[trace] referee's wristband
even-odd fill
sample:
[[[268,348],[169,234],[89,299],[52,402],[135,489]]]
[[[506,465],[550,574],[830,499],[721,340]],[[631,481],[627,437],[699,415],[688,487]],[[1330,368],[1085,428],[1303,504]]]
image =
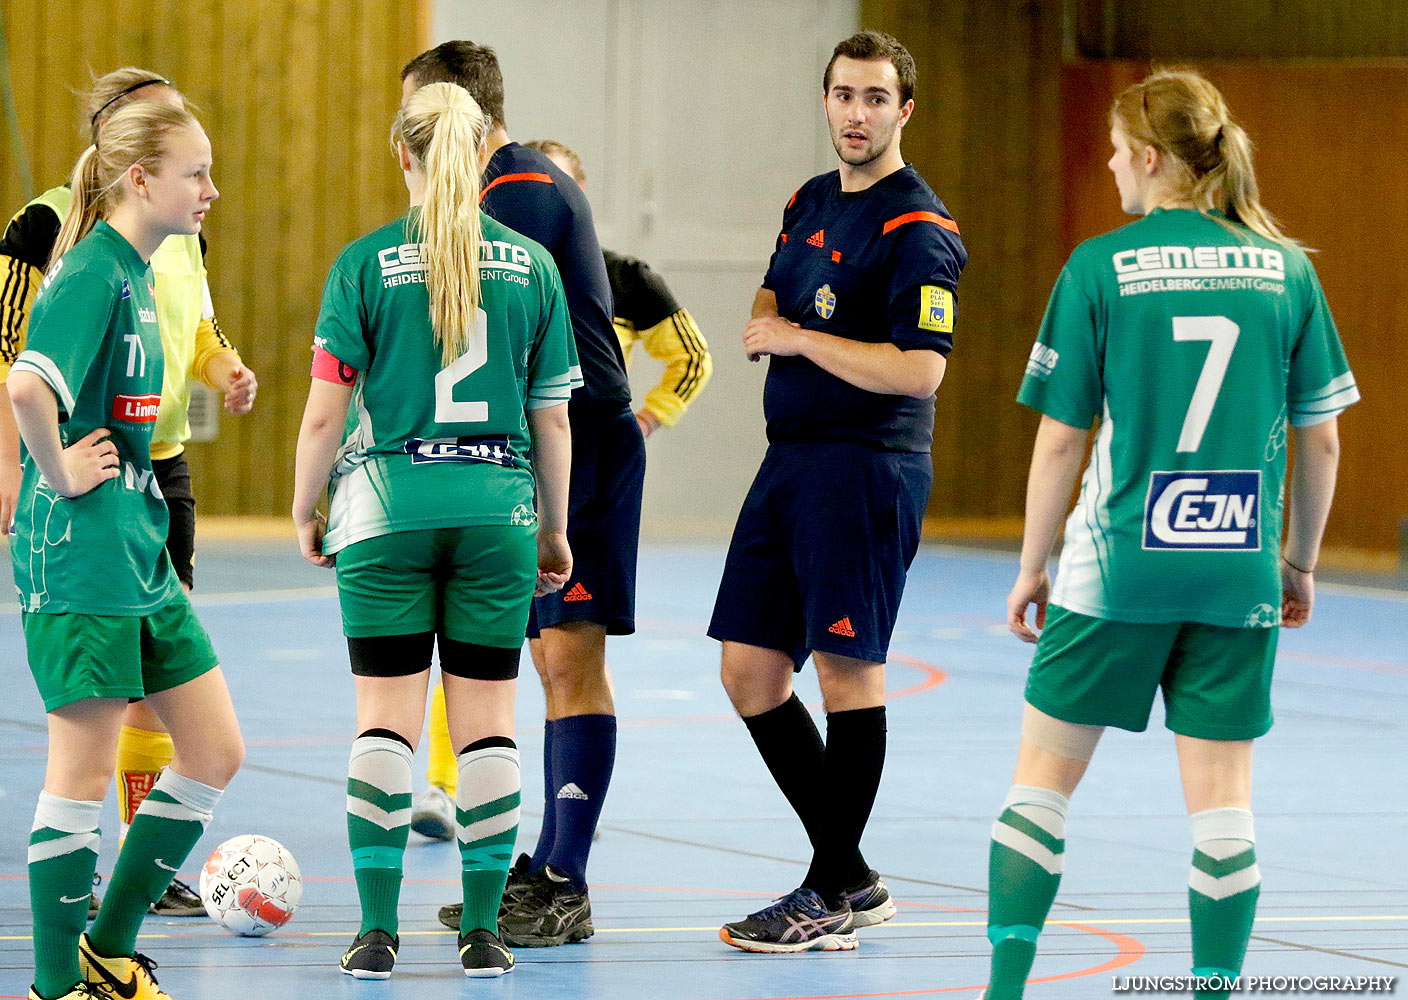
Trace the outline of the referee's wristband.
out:
[[[1314,573],[1313,569],[1307,569],[1300,567],[1283,555],[1281,560],[1284,562],[1290,567],[1298,572],[1309,575]]]

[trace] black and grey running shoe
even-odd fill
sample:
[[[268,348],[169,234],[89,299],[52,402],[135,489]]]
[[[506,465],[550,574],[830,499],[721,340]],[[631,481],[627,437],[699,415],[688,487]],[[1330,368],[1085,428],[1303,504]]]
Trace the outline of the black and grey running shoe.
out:
[[[206,916],[206,911],[199,895],[187,884],[177,879],[173,879],[170,885],[159,899],[150,905],[149,913],[171,917],[189,917]]]
[[[515,965],[515,958],[494,932],[483,929],[476,929],[458,938],[460,956],[465,976],[473,978],[490,978],[500,976],[512,971]]]
[[[376,928],[355,938],[339,962],[344,973],[359,979],[370,980],[384,980],[389,978],[393,969],[399,947],[399,939]]]
[[[889,892],[887,887],[876,871],[871,869],[865,881],[854,888],[846,891],[844,895],[851,908],[855,928],[875,925],[891,919],[897,912],[897,907]]]
[[[594,934],[590,903],[586,889],[576,889],[566,877],[546,867],[527,889],[510,902],[507,897],[499,915],[500,935],[507,944],[520,947],[549,947],[585,940]]]
[[[744,920],[724,925],[719,932],[721,940],[730,945],[747,951],[763,953],[793,953],[811,950],[851,950],[857,947],[854,919],[848,902],[843,899],[838,909],[831,910],[815,891],[804,888],[798,888],[769,906],[748,916]]]
[[[526,853],[521,853],[509,872],[500,907],[501,919],[505,908],[529,890],[536,879],[541,877],[541,872],[537,875],[530,874],[531,857]],[[455,903],[441,907],[437,915],[440,922],[451,929],[459,931],[462,918],[462,903]]]

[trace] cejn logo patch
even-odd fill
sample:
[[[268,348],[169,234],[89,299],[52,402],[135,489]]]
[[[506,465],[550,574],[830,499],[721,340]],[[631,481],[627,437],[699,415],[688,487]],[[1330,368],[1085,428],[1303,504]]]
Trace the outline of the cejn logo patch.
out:
[[[513,464],[513,453],[505,436],[427,439],[412,438],[403,445],[405,452],[412,455],[412,464],[450,462],[475,462],[509,466]]]
[[[128,395],[119,394],[113,397],[112,417],[117,420],[136,423],[153,423],[157,420],[160,398],[160,394]]]
[[[1144,550],[1221,551],[1259,551],[1261,547],[1259,525],[1261,490],[1261,472],[1252,470],[1230,471],[1152,472],[1146,499],[1143,545]]]

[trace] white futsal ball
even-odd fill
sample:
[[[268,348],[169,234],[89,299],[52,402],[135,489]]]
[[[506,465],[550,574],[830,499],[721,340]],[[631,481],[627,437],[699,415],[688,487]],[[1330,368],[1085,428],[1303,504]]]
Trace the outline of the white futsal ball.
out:
[[[261,835],[247,834],[229,839],[214,850],[202,869],[199,885],[201,899],[209,916],[230,931],[242,936],[262,936],[287,923],[300,902],[302,886],[301,873],[291,853],[275,840]]]

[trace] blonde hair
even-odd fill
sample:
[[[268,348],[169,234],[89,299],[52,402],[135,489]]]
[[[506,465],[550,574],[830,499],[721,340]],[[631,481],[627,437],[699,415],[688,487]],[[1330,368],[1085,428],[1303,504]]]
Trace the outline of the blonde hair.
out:
[[[466,352],[480,302],[480,247],[483,239],[479,205],[481,190],[478,153],[491,124],[467,90],[450,83],[434,83],[418,89],[399,110],[392,128],[392,142],[404,142],[414,160],[426,173],[425,197],[419,211],[419,231],[425,265],[432,329],[446,366]]]
[[[1118,94],[1110,113],[1111,126],[1123,132],[1134,150],[1151,145],[1163,154],[1175,192],[1205,214],[1215,210],[1268,239],[1284,245],[1299,245],[1282,231],[1275,217],[1261,204],[1253,163],[1253,144],[1247,133],[1232,117],[1221,92],[1204,75],[1191,69],[1160,69]]]
[[[176,93],[188,110],[194,110],[176,86],[160,74],[137,67],[123,67],[96,78],[87,92],[82,95],[84,118],[80,132],[92,143],[96,142],[98,130],[103,120],[130,103],[151,100],[153,87],[165,87]]]
[[[105,119],[98,130],[97,141],[81,154],[71,176],[72,206],[61,228],[49,261],[50,268],[120,202],[122,195],[122,180],[131,166],[141,163],[150,174],[157,174],[171,136],[190,128],[201,128],[189,111],[158,103],[140,102],[127,105]]]
[[[552,139],[541,139],[523,143],[525,147],[534,149],[550,157],[559,158],[567,163],[570,168],[566,171],[579,185],[585,184],[586,176],[581,160],[576,152],[562,143]]]

